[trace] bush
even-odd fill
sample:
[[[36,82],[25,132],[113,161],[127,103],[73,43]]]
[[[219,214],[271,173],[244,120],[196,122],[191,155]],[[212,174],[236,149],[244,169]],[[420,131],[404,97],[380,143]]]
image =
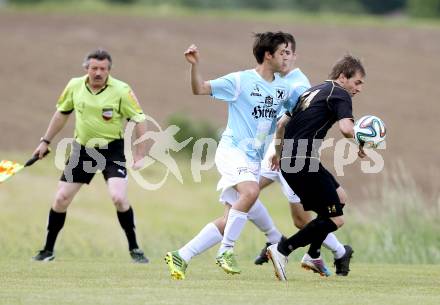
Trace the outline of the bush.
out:
[[[205,121],[195,121],[191,119],[187,116],[183,114],[179,113],[175,113],[168,118],[167,125],[175,125],[180,128],[179,132],[175,136],[176,141],[180,143],[192,137],[192,141],[180,151],[186,156],[191,156],[193,146],[196,141],[201,138],[209,138],[214,139],[217,143],[220,138],[220,134],[219,129],[213,126],[212,123]]]
[[[375,14],[385,14],[394,12],[400,10],[404,10],[405,7],[407,3],[407,0],[390,0],[386,1],[380,0],[360,0],[360,2],[365,8],[368,13]]]
[[[440,0],[408,0],[407,11],[410,16],[417,17],[426,17],[431,18],[440,17]]]
[[[107,2],[117,4],[128,4],[126,5],[132,4],[138,1],[139,0],[104,0]]]

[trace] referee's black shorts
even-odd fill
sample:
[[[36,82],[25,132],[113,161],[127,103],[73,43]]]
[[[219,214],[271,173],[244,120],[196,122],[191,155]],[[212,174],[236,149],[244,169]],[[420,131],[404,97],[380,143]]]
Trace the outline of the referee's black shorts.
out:
[[[336,190],[340,186],[331,173],[326,170],[322,165],[322,164],[315,159],[315,164],[319,163],[317,169],[311,171],[309,167],[311,159],[307,158],[300,162],[304,162],[304,166],[301,170],[294,172],[286,168],[281,168],[282,174],[285,179],[294,192],[298,195],[305,210],[311,210],[316,212],[318,216],[323,218],[334,217],[343,215],[343,208]],[[296,158],[292,158],[291,165],[292,169],[294,167]]]
[[[105,181],[112,177],[127,178],[127,171],[125,166],[124,143],[124,139],[119,139],[113,141],[108,144],[107,148],[87,148],[74,141],[72,145],[72,150],[60,180],[65,182],[74,183],[82,183],[89,184],[98,170],[102,171]]]

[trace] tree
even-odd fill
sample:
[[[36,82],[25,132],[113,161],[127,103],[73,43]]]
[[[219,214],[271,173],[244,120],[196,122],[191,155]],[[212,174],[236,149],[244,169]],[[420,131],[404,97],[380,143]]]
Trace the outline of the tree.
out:
[[[400,10],[404,10],[407,3],[407,0],[389,0],[385,1],[381,0],[360,0],[360,2],[364,7],[367,12],[373,14],[385,14]]]
[[[431,18],[440,17],[440,0],[408,0],[407,11],[410,16],[417,17],[427,17]]]

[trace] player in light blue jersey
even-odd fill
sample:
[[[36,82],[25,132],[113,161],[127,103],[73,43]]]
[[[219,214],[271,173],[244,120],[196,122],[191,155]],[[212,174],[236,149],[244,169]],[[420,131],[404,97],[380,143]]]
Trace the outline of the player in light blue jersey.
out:
[[[290,103],[290,86],[277,74],[286,68],[288,57],[286,50],[289,43],[288,34],[281,32],[268,32],[255,35],[253,50],[254,55],[257,61],[257,67],[253,69],[232,73],[211,81],[204,81],[199,70],[199,61],[200,55],[198,49],[195,45],[191,45],[184,54],[191,67],[191,82],[193,93],[197,95],[211,95],[215,98],[228,103],[228,122],[216,152],[215,162],[221,177],[217,188],[221,190],[220,201],[224,203],[225,210],[224,216],[208,224],[189,242],[183,247],[177,251],[168,252],[165,258],[173,278],[178,279],[184,279],[187,265],[192,257],[203,252],[221,241],[216,260],[218,265],[228,273],[235,274],[240,273],[233,251],[234,245],[246,223],[249,211],[259,195],[259,182],[260,166],[268,138],[275,130],[276,118],[283,105],[288,109],[294,105]]]
[[[272,142],[262,162],[259,185],[261,190],[274,182],[279,182],[283,193],[288,200],[292,219],[295,226],[300,229],[312,220],[312,216],[310,212],[304,210],[299,198],[290,187],[285,180],[280,171],[274,171],[270,169],[269,162],[269,157],[276,151]],[[266,235],[267,241],[260,253],[255,260],[255,264],[260,265],[269,261],[266,253],[267,247],[280,241],[282,235],[275,226],[271,218],[260,199],[257,199],[249,215],[249,219]],[[287,49],[287,53],[292,55],[289,58],[289,64],[286,70],[280,73],[283,78],[291,87],[291,94],[292,98],[297,100],[301,94],[310,88],[310,83],[307,77],[299,68],[295,68],[296,55],[295,52],[295,40],[291,45],[291,50]],[[332,251],[335,260],[336,274],[345,276],[348,275],[351,256],[353,251],[349,245],[343,245],[339,242],[334,233],[329,233],[323,243],[326,248]],[[286,112],[292,109],[282,109],[278,117],[280,117]]]
[[[273,81],[268,83],[255,69],[228,74],[220,78],[210,81],[212,96],[220,100],[228,102],[228,122],[219,144],[220,149],[238,149],[246,154],[247,159],[252,162],[260,162],[263,158],[267,136],[274,132],[276,123],[275,119],[285,105],[289,91],[289,87],[279,75],[275,74]]]

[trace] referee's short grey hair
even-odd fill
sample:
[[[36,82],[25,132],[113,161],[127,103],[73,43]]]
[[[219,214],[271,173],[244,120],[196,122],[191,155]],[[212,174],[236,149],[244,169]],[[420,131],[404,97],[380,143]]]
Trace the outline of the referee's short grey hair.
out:
[[[83,62],[83,67],[87,69],[89,65],[90,59],[105,60],[106,58],[109,62],[109,70],[111,69],[112,63],[112,59],[110,53],[105,50],[101,48],[100,48],[93,51],[86,55]]]

